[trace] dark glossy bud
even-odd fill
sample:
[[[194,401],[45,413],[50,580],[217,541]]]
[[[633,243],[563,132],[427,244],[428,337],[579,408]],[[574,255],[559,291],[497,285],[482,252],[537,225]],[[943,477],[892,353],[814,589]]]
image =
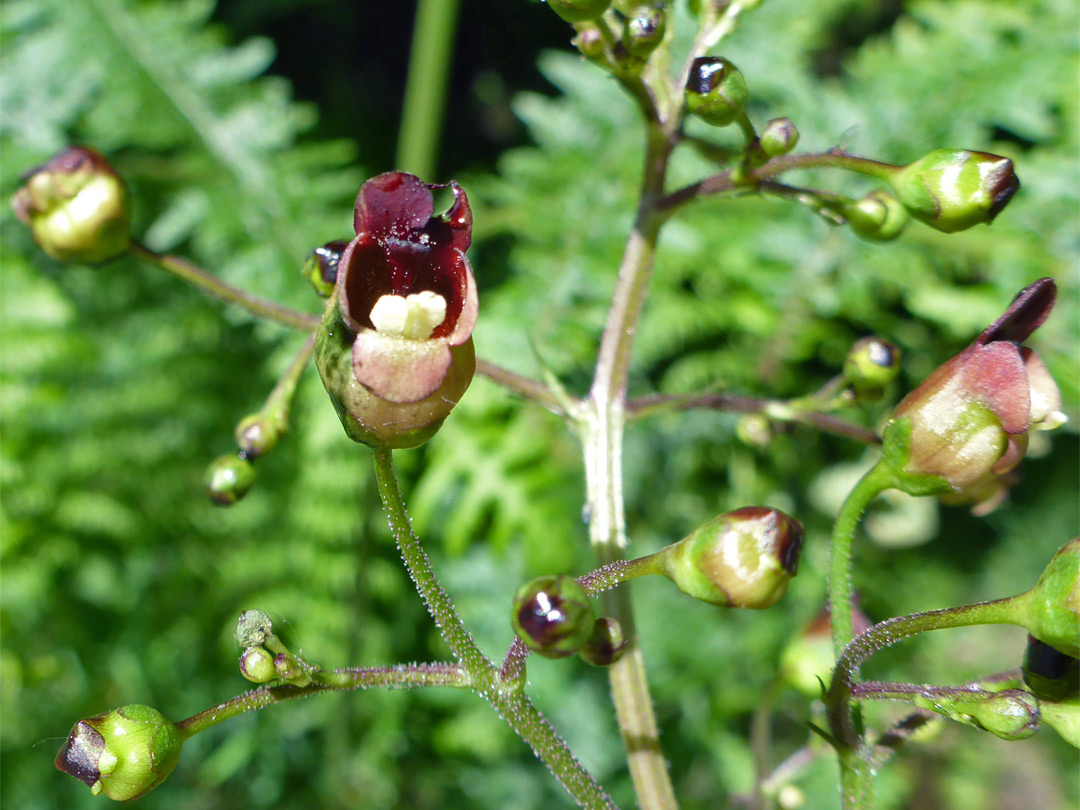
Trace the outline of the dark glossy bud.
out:
[[[908,214],[902,203],[892,194],[884,190],[877,190],[841,207],[840,212],[855,233],[868,240],[881,242],[893,240],[900,235],[909,220]]]
[[[512,618],[513,629],[530,649],[546,657],[557,658],[568,656],[580,651],[591,637],[595,622],[594,609],[584,588],[572,578],[564,575],[542,576],[522,586],[515,595]]]
[[[684,95],[687,110],[708,123],[717,126],[731,124],[742,111],[748,96],[748,87],[740,71],[729,61],[720,57],[699,57],[694,60],[687,82]]]
[[[843,375],[859,397],[865,400],[874,400],[880,398],[885,387],[895,379],[899,373],[901,352],[896,346],[877,337],[867,337],[856,342],[849,351],[843,366]]]
[[[1036,696],[1043,700],[1058,702],[1080,698],[1080,660],[1065,654],[1029,635],[1027,648],[1023,665],[1023,674],[1024,682]]]
[[[35,240],[45,253],[61,261],[94,264],[111,260],[125,253],[131,243],[127,194],[124,184],[102,155],[86,147],[68,147],[42,166],[35,168],[23,178],[26,184],[14,194],[12,204],[16,217],[30,226]]]
[[[235,438],[241,454],[248,460],[253,460],[271,451],[281,436],[283,431],[279,421],[261,412],[246,416],[237,426],[235,432]]]
[[[547,0],[549,7],[560,17],[567,22],[574,23],[597,19],[606,11],[610,4],[611,0]]]
[[[759,144],[763,154],[768,158],[784,155],[791,151],[797,144],[799,137],[799,132],[788,117],[769,120],[758,137]]]
[[[775,604],[786,592],[790,579],[795,576],[803,539],[803,529],[799,523],[781,511],[764,507],[746,507],[720,516],[701,527],[681,541],[658,552],[656,556],[663,571],[684,593],[718,606],[763,609]]]
[[[900,169],[887,179],[906,209],[914,217],[938,230],[949,233],[967,229],[977,224],[991,222],[1006,205],[1020,186],[1010,159],[993,154],[963,150],[938,149]]]
[[[262,647],[249,647],[241,655],[239,659],[239,666],[242,676],[253,683],[261,684],[269,682],[278,676],[274,656]]]
[[[205,478],[205,490],[208,496],[215,504],[223,506],[233,505],[245,496],[254,482],[256,474],[254,465],[242,455],[224,455],[217,459],[208,467]]]
[[[662,42],[665,34],[666,26],[666,15],[662,7],[646,6],[637,7],[627,19],[623,34],[623,45],[631,55],[644,59],[648,57]]]
[[[341,256],[348,244],[346,240],[336,240],[314,249],[307,258],[301,270],[302,275],[309,280],[316,292],[323,298],[328,298],[333,292],[337,276],[338,266]]]
[[[621,658],[629,647],[629,641],[623,632],[621,625],[615,618],[603,617],[596,621],[589,639],[579,652],[580,656],[587,662],[595,666],[602,667],[610,666]]]
[[[1034,587],[1021,597],[1018,622],[1036,639],[1073,658],[1080,658],[1080,537],[1065,545],[1053,558]]]
[[[102,794],[116,801],[126,801],[139,798],[162,782],[174,768],[180,756],[182,740],[176,726],[165,719],[156,709],[141,705],[130,705],[77,722],[55,761],[56,768],[86,783],[94,795]]]
[[[243,612],[238,619],[234,634],[234,638],[241,647],[258,647],[263,645],[269,637],[273,635],[272,622],[268,614],[264,611],[256,609],[251,609]]]

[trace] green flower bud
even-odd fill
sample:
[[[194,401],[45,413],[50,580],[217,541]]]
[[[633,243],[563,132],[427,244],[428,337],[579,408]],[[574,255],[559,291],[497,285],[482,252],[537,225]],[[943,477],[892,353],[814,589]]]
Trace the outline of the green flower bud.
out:
[[[732,123],[742,111],[748,96],[748,87],[740,71],[729,61],[720,57],[698,57],[693,62],[684,92],[686,108],[690,113],[715,126],[724,126]]]
[[[218,505],[225,506],[233,505],[245,496],[254,482],[256,474],[253,464],[242,455],[224,455],[215,460],[208,468],[205,477],[205,491],[211,501]]]
[[[562,575],[541,576],[524,585],[516,592],[513,605],[512,626],[517,636],[532,650],[546,657],[557,658],[572,655],[582,649],[592,635],[595,623],[594,609],[584,588],[573,578]]]
[[[631,55],[641,58],[647,58],[662,42],[665,34],[666,24],[666,14],[662,7],[646,6],[639,6],[627,19],[623,34],[623,45]]]
[[[86,147],[67,147],[43,165],[32,170],[24,178],[26,185],[19,189],[11,200],[16,217],[30,226],[36,242],[47,254],[63,262],[100,263],[116,258],[126,252],[131,242],[127,194],[124,184],[102,155]]]
[[[604,55],[604,45],[603,38],[599,29],[594,23],[578,23],[576,35],[571,42],[585,58],[592,60],[602,60]]]
[[[241,454],[248,460],[253,460],[262,456],[271,451],[281,436],[283,429],[279,422],[259,411],[246,417],[237,426],[234,435]]]
[[[597,19],[606,11],[610,4],[611,0],[547,0],[549,7],[561,18],[567,22],[574,23]]]
[[[241,655],[239,659],[239,666],[242,676],[251,682],[259,684],[266,683],[279,676],[275,665],[275,657],[262,647],[249,647]]]
[[[877,190],[840,207],[840,212],[855,233],[867,240],[881,242],[893,240],[901,234],[909,219],[907,211],[899,200],[889,192],[882,190]]]
[[[1020,186],[1010,159],[993,154],[963,150],[938,149],[898,170],[886,178],[904,206],[912,216],[938,230],[949,233],[967,229],[977,224],[991,222],[1006,205]]]
[[[629,641],[626,637],[618,620],[608,617],[602,617],[595,622],[589,639],[579,652],[580,656],[587,662],[595,666],[602,667],[610,666],[621,658],[629,647]]]
[[[1037,584],[1022,597],[1021,605],[1024,616],[1020,623],[1038,640],[1073,658],[1080,658],[1080,537],[1071,541],[1060,549],[1045,569]]]
[[[984,700],[971,704],[965,704],[964,711],[976,725],[1002,739],[1012,741],[1026,739],[1034,733],[1040,723],[1040,705],[1036,697],[1021,689],[1006,689],[993,694]]]
[[[757,413],[750,413],[740,418],[736,426],[736,434],[740,441],[751,447],[765,447],[769,445],[773,438],[772,422],[765,415]]]
[[[272,622],[268,614],[264,611],[256,609],[251,609],[243,612],[238,619],[234,634],[234,638],[241,647],[258,647],[263,645],[269,636],[273,636]]]
[[[332,294],[336,281],[338,266],[341,256],[348,244],[346,240],[332,241],[314,249],[305,260],[301,270],[302,275],[309,280],[315,290],[321,297],[326,298]]]
[[[1058,702],[1080,699],[1080,660],[1065,654],[1029,635],[1022,671],[1025,684],[1040,700]]]
[[[884,388],[896,378],[900,369],[900,350],[892,344],[877,337],[867,337],[856,342],[849,351],[843,366],[843,374],[846,380],[853,388],[858,396],[866,400],[874,400],[880,398]]]
[[[295,657],[285,651],[273,657],[272,665],[277,677],[290,684],[301,687],[310,684],[312,679]]]
[[[786,154],[796,146],[799,138],[799,132],[790,119],[785,117],[769,120],[758,137],[759,145],[766,158],[770,158]]]
[[[165,719],[156,709],[141,705],[128,705],[101,715],[78,721],[56,758],[55,764],[58,769],[86,783],[94,795],[102,794],[116,801],[126,801],[139,798],[162,782],[174,768],[180,756],[182,740],[176,726]]]
[[[762,507],[746,507],[717,517],[682,540],[658,552],[656,556],[663,573],[687,594],[717,606],[762,609],[775,604],[786,592],[790,579],[796,575],[798,559],[803,539],[803,529],[799,523],[779,510]]]

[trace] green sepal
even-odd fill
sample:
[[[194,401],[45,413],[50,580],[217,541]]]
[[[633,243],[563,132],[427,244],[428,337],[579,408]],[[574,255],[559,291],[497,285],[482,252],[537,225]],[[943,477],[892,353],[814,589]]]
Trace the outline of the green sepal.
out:
[[[911,425],[909,416],[890,420],[883,433],[882,456],[878,464],[887,468],[891,477],[891,486],[913,496],[934,496],[949,493],[953,490],[946,478],[938,475],[910,473],[906,471],[910,456],[910,447]]]

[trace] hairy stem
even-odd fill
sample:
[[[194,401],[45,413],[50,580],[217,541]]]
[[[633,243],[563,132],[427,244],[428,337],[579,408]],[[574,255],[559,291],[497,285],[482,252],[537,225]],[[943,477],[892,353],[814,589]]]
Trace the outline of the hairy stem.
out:
[[[319,316],[294,310],[250,294],[226,283],[186,259],[168,254],[160,254],[133,240],[129,250],[133,256],[153,264],[200,288],[205,292],[221,301],[241,307],[257,317],[272,321],[291,328],[312,332],[319,324]]]
[[[477,359],[476,366],[476,372],[512,392],[541,405],[556,414],[562,416],[566,416],[565,410],[562,405],[558,396],[546,385],[540,382],[508,370],[494,364],[481,359]]]
[[[418,0],[410,56],[397,156],[397,169],[428,179],[437,168],[436,158],[446,99],[446,90],[451,71],[453,44],[456,31],[459,0]]]

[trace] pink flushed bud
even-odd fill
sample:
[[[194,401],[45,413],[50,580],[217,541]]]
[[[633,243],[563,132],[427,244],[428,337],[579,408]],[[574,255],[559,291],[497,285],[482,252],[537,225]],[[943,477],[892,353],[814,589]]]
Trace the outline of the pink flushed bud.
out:
[[[999,319],[987,328],[972,345],[937,369],[898,405],[886,430],[886,456],[890,445],[906,439],[907,443],[903,473],[939,477],[950,486],[943,500],[950,503],[975,503],[985,507],[995,505],[1004,495],[1002,476],[1017,466],[1025,454],[1029,431],[1051,429],[1064,422],[1059,390],[1040,358],[1030,349],[1020,345],[1048,316],[1057,295],[1054,280],[1045,277],[1024,289]]]
[[[468,387],[476,366],[471,336],[477,315],[477,295],[473,274],[465,253],[471,242],[472,215],[465,192],[455,183],[449,184],[455,200],[445,214],[435,217],[431,191],[445,186],[427,185],[411,174],[389,172],[366,182],[357,196],[354,220],[356,235],[340,257],[334,290],[318,333],[315,350],[316,365],[348,435],[356,441],[383,448],[417,447],[431,437]]]

